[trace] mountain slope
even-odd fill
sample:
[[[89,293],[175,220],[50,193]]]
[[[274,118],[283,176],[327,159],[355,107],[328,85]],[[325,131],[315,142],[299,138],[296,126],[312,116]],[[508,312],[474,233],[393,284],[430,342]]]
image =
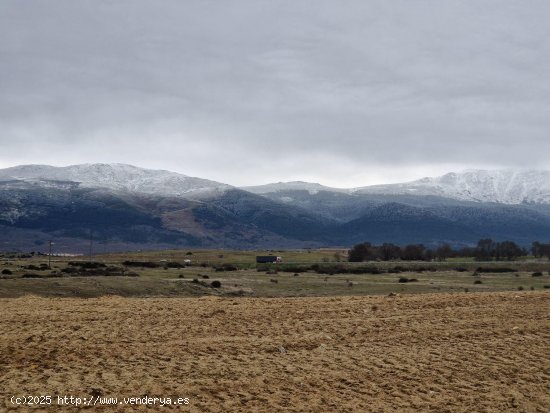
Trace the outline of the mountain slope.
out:
[[[91,164],[60,168],[45,166],[29,165],[0,170],[0,249],[43,250],[48,240],[54,239],[59,249],[68,252],[87,251],[90,233],[107,250],[180,247],[189,246],[215,248],[290,248],[347,245],[365,241],[380,242],[437,244],[443,242],[459,245],[475,243],[479,238],[509,239],[526,246],[535,240],[550,242],[550,198],[546,171],[505,172],[472,171],[408,183],[344,190],[301,182],[280,183],[249,189],[255,193],[219,183],[165,171],[149,170],[121,164]]]
[[[431,244],[439,242],[446,242],[452,244],[458,244],[462,242],[472,242],[479,239],[476,233],[472,233],[471,229],[461,223],[439,216],[432,212],[425,209],[397,203],[388,203],[374,208],[361,217],[342,225],[340,232],[340,239],[349,243],[360,243],[366,240],[377,243],[392,242],[401,244],[410,243],[422,243]]]
[[[306,191],[312,195],[313,195],[321,191],[335,192],[346,193],[350,191],[348,189],[334,188],[324,186],[320,184],[300,181],[293,181],[289,182],[284,182],[272,183],[264,185],[242,187],[243,190],[256,194],[267,194],[276,192],[299,191]]]
[[[17,189],[4,189],[0,184],[0,246],[21,245],[28,249],[34,249],[52,239],[59,244],[59,240],[63,240],[63,249],[68,252],[87,251],[90,233],[97,243],[108,243],[111,249],[134,249],[147,245],[159,247],[176,246],[201,246],[201,240],[187,233],[164,228],[160,218],[107,191],[84,188],[63,189],[50,187],[44,188],[22,185]]]
[[[153,194],[161,196],[196,197],[213,196],[231,188],[232,186],[204,179],[191,177],[176,173],[163,170],[151,170],[123,164],[84,164],[64,167],[55,167],[44,165],[26,165],[0,170],[0,181],[23,181],[37,184],[41,186],[57,186],[61,182],[72,182],[83,188],[103,188],[118,191],[123,191],[137,193]]]
[[[83,188],[71,181],[13,181],[0,181],[0,248],[21,248],[29,250],[45,245],[48,240],[55,239],[59,249],[61,238],[66,252],[86,252],[90,232],[96,240],[101,240],[105,249],[130,249],[179,247],[188,246],[217,248],[222,247],[237,248],[313,247],[321,245],[325,235],[326,221],[298,208],[289,207],[241,190],[230,189],[206,198],[194,199],[98,188]]]
[[[412,182],[396,184],[371,186],[353,189],[352,193],[367,195],[382,194],[428,196],[436,196],[466,201],[503,203],[504,204],[539,203],[550,204],[550,171],[530,170],[508,170],[492,171],[482,170],[471,170],[460,173],[450,173],[436,178],[425,178]]]

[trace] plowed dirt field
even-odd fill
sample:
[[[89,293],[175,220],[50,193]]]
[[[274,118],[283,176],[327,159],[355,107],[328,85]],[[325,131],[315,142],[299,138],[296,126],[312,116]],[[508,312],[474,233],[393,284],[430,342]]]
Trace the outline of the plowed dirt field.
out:
[[[88,407],[84,410],[113,411],[280,412],[550,412],[550,292],[511,292],[507,293],[472,293],[393,296],[321,298],[128,298],[110,297],[87,299],[26,297],[0,300],[0,410],[26,411],[35,407],[13,405],[11,396],[48,395],[53,397],[52,406],[38,406],[37,411],[81,411],[83,406],[57,405],[57,396],[71,396],[91,399],[117,397],[117,405]],[[124,404],[123,398],[146,396],[152,397],[189,398],[189,404],[180,406],[131,406]]]

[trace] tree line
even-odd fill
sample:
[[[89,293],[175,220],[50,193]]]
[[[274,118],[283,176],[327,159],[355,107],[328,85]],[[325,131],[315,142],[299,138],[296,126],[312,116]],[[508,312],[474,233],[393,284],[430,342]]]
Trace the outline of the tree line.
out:
[[[407,261],[444,261],[449,258],[474,258],[479,261],[494,261],[514,260],[522,256],[526,256],[530,253],[537,258],[546,257],[550,259],[550,244],[541,243],[537,241],[533,242],[530,250],[521,247],[512,241],[503,241],[497,242],[487,238],[479,240],[475,247],[452,248],[449,244],[442,244],[435,248],[429,248],[421,244],[412,244],[401,246],[390,243],[386,243],[379,245],[374,245],[369,242],[365,242],[354,246],[349,250],[348,259],[350,262],[402,260]]]

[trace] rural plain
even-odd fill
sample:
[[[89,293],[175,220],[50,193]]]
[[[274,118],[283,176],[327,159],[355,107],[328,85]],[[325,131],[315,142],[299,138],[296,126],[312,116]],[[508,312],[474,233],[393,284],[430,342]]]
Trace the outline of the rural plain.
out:
[[[78,411],[89,406],[13,406],[9,397],[16,395],[65,395],[113,402],[94,408],[104,411],[148,411],[158,409],[199,412],[246,412],[250,411],[345,412],[431,411],[436,412],[546,412],[550,403],[550,299],[548,265],[544,260],[507,263],[448,262],[438,263],[401,262],[353,264],[339,261],[341,250],[278,251],[288,262],[265,267],[254,263],[255,251],[184,251],[180,250],[72,258],[55,258],[47,270],[45,256],[2,258],[0,266],[13,272],[0,279],[1,338],[0,345],[1,410]],[[156,397],[189,398],[187,405],[165,406],[125,405],[122,398]],[[118,274],[123,269],[123,275],[93,275],[96,270]],[[371,273],[337,273],[354,269]]]

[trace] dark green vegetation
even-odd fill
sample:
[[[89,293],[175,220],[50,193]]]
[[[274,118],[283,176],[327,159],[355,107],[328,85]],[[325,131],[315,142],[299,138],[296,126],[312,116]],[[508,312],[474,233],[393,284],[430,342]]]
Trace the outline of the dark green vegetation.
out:
[[[374,245],[369,242],[358,244],[352,247],[349,253],[348,260],[352,262],[375,261],[390,261],[394,260],[415,261],[443,261],[450,258],[457,259],[468,259],[472,257],[479,261],[510,261],[519,259],[521,257],[526,256],[530,253],[526,248],[522,248],[512,241],[506,241],[496,242],[491,239],[480,239],[475,247],[469,247],[453,248],[448,244],[444,243],[434,248],[429,248],[422,244],[412,244],[401,246],[390,243],[386,243],[379,245]],[[534,258],[540,258],[545,257],[550,259],[550,244],[544,244],[536,241],[531,244],[530,250]]]
[[[31,294],[50,296],[71,296],[88,297],[106,295],[137,296],[190,296],[205,295],[278,297],[283,296],[317,296],[444,292],[474,292],[516,290],[544,290],[550,283],[550,263],[545,259],[528,259],[506,262],[480,262],[473,259],[448,259],[444,261],[377,261],[358,263],[347,262],[346,250],[336,249],[271,251],[190,250],[186,249],[98,255],[92,259],[75,257],[52,257],[51,268],[48,267],[48,256],[7,254],[0,256],[0,297],[10,297]],[[255,256],[269,254],[282,256],[285,262],[278,264],[255,264]]]

